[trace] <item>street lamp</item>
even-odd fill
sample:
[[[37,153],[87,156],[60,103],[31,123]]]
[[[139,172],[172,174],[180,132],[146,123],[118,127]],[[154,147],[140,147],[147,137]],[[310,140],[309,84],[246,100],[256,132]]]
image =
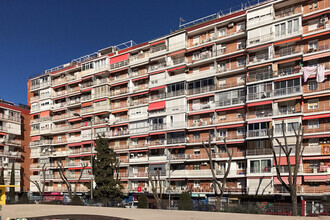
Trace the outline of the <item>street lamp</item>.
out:
[[[173,148],[169,150],[169,158],[168,156],[169,162],[169,182],[168,180],[169,184],[169,210],[171,207],[171,182],[170,178],[171,172],[171,153],[173,149]]]
[[[93,200],[93,146],[94,148],[93,139],[93,127],[94,115],[92,115],[91,122],[91,154],[90,158],[91,164],[91,178],[90,182],[91,180],[90,186],[91,184],[91,200]],[[79,117],[81,117],[79,113],[75,113],[72,115]]]

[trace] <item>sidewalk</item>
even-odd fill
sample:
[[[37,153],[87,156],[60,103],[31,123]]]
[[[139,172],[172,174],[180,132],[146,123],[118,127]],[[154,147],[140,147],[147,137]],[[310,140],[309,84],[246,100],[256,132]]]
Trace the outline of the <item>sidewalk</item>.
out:
[[[242,214],[230,213],[223,213],[192,211],[161,210],[153,209],[132,209],[118,208],[96,207],[52,205],[7,205],[2,207],[1,215],[3,220],[10,218],[33,217],[54,215],[73,214],[86,214],[125,218],[130,219],[152,220],[185,219],[206,219],[210,220],[214,219],[247,220],[266,220],[295,219],[311,219],[315,220],[317,218],[307,217],[293,217],[283,216],[261,215]],[[329,217],[320,217],[317,219],[329,219]]]

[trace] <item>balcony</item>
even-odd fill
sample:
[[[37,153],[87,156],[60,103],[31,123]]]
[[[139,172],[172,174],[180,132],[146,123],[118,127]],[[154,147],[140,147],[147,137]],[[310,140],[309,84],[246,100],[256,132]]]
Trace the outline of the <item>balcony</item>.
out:
[[[166,125],[166,123],[161,123],[163,124],[154,124],[150,126],[150,130],[152,131],[157,130],[162,130],[167,128]]]
[[[256,149],[247,149],[246,152],[246,156],[250,156],[263,155],[270,155],[272,154],[272,150],[269,148],[260,148]]]
[[[129,89],[126,87],[122,89],[116,89],[111,91],[111,96],[115,96],[124,94],[129,93]],[[108,94],[107,96],[109,96]]]
[[[264,42],[266,42],[272,40],[274,38],[274,34],[272,33],[268,34],[267,34],[252,38],[249,38],[248,41],[248,45],[250,46]],[[264,18],[262,22],[265,22]],[[271,20],[273,19],[268,19]]]
[[[167,156],[165,155],[149,155],[149,161],[166,161],[167,160]]]
[[[53,121],[58,120],[65,119],[70,115],[66,114],[63,114],[59,115],[53,115],[52,119]]]
[[[160,93],[158,94],[154,94],[150,95],[150,97],[151,101],[155,101],[161,99],[165,99],[166,98],[166,94],[164,93]]]
[[[262,54],[258,54],[254,56],[250,56],[249,59],[249,64],[255,64],[257,63],[266,61],[270,59],[269,55],[267,54],[269,53],[264,53]]]
[[[246,94],[248,95],[248,99],[249,101],[254,100],[266,99],[267,98],[273,97],[273,92],[275,91],[271,90],[267,90],[269,91],[257,92]]]
[[[175,97],[176,96],[180,96],[185,94],[185,90],[175,90],[177,91],[172,91],[167,93],[166,96],[168,98]]]
[[[260,118],[269,117],[273,116],[273,112],[272,109],[263,109],[265,110],[249,111],[247,114],[248,118],[247,116],[248,119],[253,119]]]
[[[318,52],[326,50],[330,49],[329,48],[330,40],[328,40],[324,42],[318,42],[318,46],[315,48],[309,48],[309,49],[304,51],[304,53],[308,53],[306,54],[311,53]]]
[[[150,146],[165,145],[166,144],[165,139],[157,139],[155,140],[151,140],[150,142]]]
[[[274,58],[289,56],[295,54],[302,52],[299,47],[295,46],[293,46],[291,47],[282,48],[280,49],[275,51],[275,56]]]
[[[137,99],[133,100],[130,102],[130,106],[136,106],[145,104],[149,103],[149,99],[148,98],[145,98],[141,99]]]
[[[0,150],[0,156],[4,156],[9,157],[19,158],[21,157],[21,153],[19,152],[15,152],[7,150]]]
[[[30,146],[34,146],[45,145],[51,145],[52,144],[52,140],[38,140],[40,141],[30,142]]]
[[[150,56],[149,54],[150,58],[152,56],[156,56],[165,52],[166,50],[167,49],[165,44],[162,45],[153,47],[150,49]]]
[[[133,157],[129,159],[129,162],[132,163],[143,162],[147,162],[148,161],[148,157],[146,156],[142,157]]]
[[[268,135],[267,133],[267,129],[262,129],[258,130],[250,130],[247,132],[247,136],[250,138],[251,137],[263,137]]]
[[[92,81],[88,81],[90,82],[82,83],[81,84],[81,89],[84,89],[95,85],[96,84]]]
[[[265,69],[261,69],[253,71],[250,72],[248,78],[248,82],[256,82],[272,78],[273,76],[273,71],[267,68]]]
[[[182,137],[168,138],[167,140],[167,144],[181,144],[186,143],[186,139],[183,135]]]
[[[64,96],[68,94],[67,90],[63,90],[59,91],[53,93],[55,94],[52,94],[52,96],[53,98],[58,97]]]
[[[190,121],[189,126],[192,127],[206,126],[209,125],[216,124],[216,120],[204,119],[205,120],[201,119],[196,120]]]
[[[217,101],[216,102],[216,107],[223,107],[227,106],[240,104],[245,102],[245,96],[240,96],[240,97],[229,99],[225,99]]]
[[[308,167],[303,168],[303,173],[308,173],[321,174],[328,173],[328,170],[330,170],[330,167],[327,165],[320,165],[320,166],[312,168]]]
[[[272,167],[250,167],[250,170],[249,170],[251,174],[260,173],[271,173],[272,171]]]
[[[215,71],[215,69],[210,69],[208,70],[196,72],[190,73],[192,74],[187,74],[186,76],[187,80],[192,81],[197,79],[209,77],[213,75],[214,75]]]
[[[210,101],[206,103],[202,103],[192,104],[191,112],[192,111],[197,111],[210,109],[214,109],[216,107],[215,102]]]
[[[309,127],[308,125],[304,125],[304,132],[305,134],[318,133],[329,133],[330,129],[330,123],[320,123],[320,124],[313,126]]]
[[[152,64],[154,65],[149,65],[148,69],[148,73],[156,71],[162,69],[166,68],[167,64],[166,66],[166,62],[161,62],[163,63]]]
[[[188,95],[191,95],[200,93],[204,93],[214,91],[216,89],[215,85],[210,85],[201,87],[195,88],[193,88],[188,90]]]
[[[16,117],[5,114],[0,113],[0,119],[5,120],[7,120],[15,122],[20,122],[21,121],[20,117]]]
[[[211,171],[210,169],[207,169],[203,170],[175,170],[171,173],[171,177],[211,177],[212,175]]]
[[[129,149],[129,148],[128,144],[120,144],[118,145],[114,145],[113,148],[114,150],[118,150]]]
[[[275,97],[280,96],[293,95],[291,94],[300,93],[301,91],[301,86],[299,85],[297,86],[288,87],[284,88],[276,89],[274,91],[274,95]]]
[[[233,133],[233,131],[227,131],[227,132],[226,136],[220,136],[216,137],[216,141],[218,141],[223,142],[225,137],[227,141],[236,140],[245,139],[245,134],[237,134],[236,129]]]
[[[244,81],[238,82],[227,83],[223,84],[219,84],[217,89],[220,90],[222,90],[236,87],[245,85],[245,79]]]
[[[129,61],[127,60],[123,60],[125,61],[121,61],[110,65],[110,69],[115,69],[127,66],[129,63]]]
[[[302,7],[300,6],[295,6],[293,7],[287,8],[280,10],[275,11],[275,20],[285,18],[283,17],[288,17],[293,15],[298,14],[302,12]]]
[[[302,112],[300,110],[296,110],[295,107],[296,106],[288,106],[286,107],[281,107],[277,109],[279,110],[275,110],[274,108],[274,114],[275,116],[290,115]]]
[[[144,53],[139,53],[135,55],[131,56],[129,60],[130,60],[130,65],[133,65],[138,63],[147,61],[149,57],[149,53],[147,52],[142,52]]]
[[[142,177],[148,177],[149,176],[148,172],[136,172],[138,173],[133,173],[125,174],[129,177],[133,177],[135,178]]]
[[[184,63],[185,63],[185,57],[180,57],[178,58],[173,58],[170,62],[166,63],[169,65],[167,66],[173,66],[178,65]]]
[[[279,77],[286,76],[299,73],[300,71],[300,67],[295,67],[291,66],[293,67],[281,68],[278,70],[278,75]]]

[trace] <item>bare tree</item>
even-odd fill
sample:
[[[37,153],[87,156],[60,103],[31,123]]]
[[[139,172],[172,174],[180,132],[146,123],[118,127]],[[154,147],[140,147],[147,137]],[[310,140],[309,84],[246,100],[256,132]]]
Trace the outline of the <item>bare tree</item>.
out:
[[[293,204],[292,213],[296,217],[298,214],[297,199],[297,176],[302,156],[304,150],[304,146],[302,144],[304,132],[304,128],[303,128],[301,123],[299,123],[299,127],[292,126],[294,133],[296,142],[295,145],[295,155],[294,153],[295,161],[295,166],[292,172],[292,165],[290,159],[290,155],[292,151],[292,147],[288,143],[287,136],[285,135],[286,131],[284,121],[282,121],[282,133],[284,141],[284,145],[278,138],[274,138],[274,132],[272,127],[268,131],[268,135],[270,140],[270,144],[272,151],[278,180],[280,181],[282,186],[289,192],[291,198],[292,206]],[[288,184],[283,180],[281,171],[280,169],[281,151],[283,151],[286,161],[287,166],[288,164]],[[274,140],[276,141],[280,148],[279,161],[277,161],[276,153],[274,145]]]
[[[40,181],[40,183],[36,180],[32,180],[28,177],[27,177],[25,173],[23,174],[26,179],[30,182],[34,184],[37,188],[39,192],[40,198],[40,202],[43,202],[44,200],[44,195],[46,179],[46,164],[43,164],[41,171],[41,172],[43,175],[43,182]]]
[[[224,175],[221,179],[221,180],[216,177],[216,170],[213,162],[211,146],[211,135],[209,135],[209,139],[207,144],[206,145],[203,141],[202,144],[207,153],[209,160],[210,165],[210,169],[212,174],[213,187],[215,192],[216,200],[216,206],[217,210],[220,210],[220,203],[221,199],[223,196],[227,179],[227,178],[229,174],[231,165],[232,157],[232,152],[229,151],[227,147],[226,138],[224,138],[224,144],[226,152],[228,157],[226,169]]]
[[[63,164],[57,161],[57,168],[59,171],[60,176],[62,180],[65,184],[66,185],[69,197],[71,200],[75,197],[76,193],[77,186],[80,182],[84,171],[87,166],[87,164],[81,163],[82,169],[80,170],[80,174],[78,179],[75,183],[74,189],[72,189],[72,187],[68,179],[65,174],[65,170]]]
[[[148,176],[150,184],[152,189],[152,193],[157,204],[157,208],[160,209],[162,208],[162,198],[163,194],[162,189],[163,191],[162,181],[160,179],[160,170],[156,170],[158,171],[156,172],[151,173],[149,170],[149,174]],[[158,190],[159,188],[159,192],[158,194]],[[158,187],[157,185],[158,183]]]

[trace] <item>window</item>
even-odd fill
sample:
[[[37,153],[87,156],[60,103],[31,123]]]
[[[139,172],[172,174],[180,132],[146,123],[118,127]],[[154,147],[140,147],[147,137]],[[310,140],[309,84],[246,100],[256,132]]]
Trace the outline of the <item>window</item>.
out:
[[[93,62],[88,62],[90,63],[83,63],[81,66],[82,71],[90,69],[94,68],[93,67]]]
[[[223,129],[220,129],[219,132],[219,137],[222,138],[227,136],[227,130]]]
[[[199,43],[199,36],[194,36],[193,39],[193,45],[198,45]]]
[[[240,50],[245,49],[245,41],[243,40],[241,40],[237,42],[237,50]]]
[[[314,41],[312,41],[308,42],[308,50],[309,52],[316,51],[318,48],[318,41],[316,40]]]
[[[222,28],[218,30],[219,36],[220,37],[226,36],[226,28]]]
[[[317,90],[318,88],[318,82],[317,84],[316,80],[310,80],[308,83],[308,89],[314,91],[312,90]]]
[[[237,168],[238,170],[245,169],[245,162],[244,161],[240,161],[238,162],[237,163]]]
[[[226,112],[220,112],[219,117],[220,122],[221,121],[226,120]]]
[[[242,31],[246,30],[245,29],[245,23],[243,22],[239,23],[237,23],[237,32]]]
[[[245,132],[245,130],[242,126],[242,128],[237,128],[237,135],[239,136],[243,136]]]
[[[217,64],[218,70],[219,72],[223,72],[226,71],[226,62],[222,62]]]
[[[200,186],[200,181],[195,180],[194,182],[194,186],[195,188],[199,188]]]
[[[309,163],[308,167],[311,168],[319,168],[320,166],[320,161],[315,160],[311,160]]]
[[[200,132],[196,131],[198,132],[193,132],[193,139],[196,140],[200,139]]]
[[[244,58],[238,58],[237,61],[237,65],[238,67],[245,66],[246,62],[246,59]]]
[[[200,155],[200,148],[196,148],[195,150],[194,148],[194,155]]]
[[[196,53],[194,53],[193,56],[192,60],[194,61],[195,60],[199,60],[200,58],[200,53],[198,52]]]
[[[318,109],[318,99],[311,99],[309,100],[308,101],[308,109]]]
[[[319,120],[317,119],[315,120],[308,120],[308,128],[311,129],[319,128]]]
[[[319,19],[317,19],[310,21],[308,24],[308,31],[312,31],[318,29]]]

